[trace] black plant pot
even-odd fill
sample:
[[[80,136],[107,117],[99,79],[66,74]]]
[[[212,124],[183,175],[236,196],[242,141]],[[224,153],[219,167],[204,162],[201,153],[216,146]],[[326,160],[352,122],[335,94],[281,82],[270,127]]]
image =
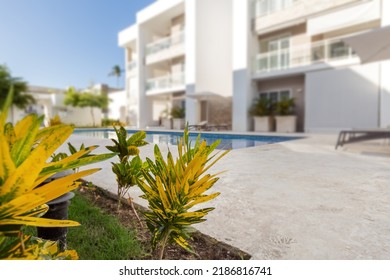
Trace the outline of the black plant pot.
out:
[[[68,208],[70,204],[70,200],[74,197],[74,192],[69,192],[47,203],[49,209],[42,217],[44,218],[60,220],[68,220]],[[68,229],[67,227],[37,227],[37,233],[38,237],[44,239],[54,241],[58,241],[60,251],[66,250],[67,246],[67,242],[66,240]],[[53,180],[63,177],[72,173],[72,172],[63,171],[51,177],[46,181],[42,184],[45,184]]]

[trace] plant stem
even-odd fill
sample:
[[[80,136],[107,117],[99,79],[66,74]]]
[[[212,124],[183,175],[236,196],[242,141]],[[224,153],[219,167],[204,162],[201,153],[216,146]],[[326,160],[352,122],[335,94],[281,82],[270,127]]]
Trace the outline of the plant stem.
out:
[[[121,187],[118,187],[117,198],[118,199],[117,204],[117,209],[118,213],[120,211],[121,203],[122,195],[120,189],[121,191]]]
[[[165,249],[166,246],[170,235],[170,231],[168,230],[164,237],[162,241],[159,257],[159,260],[162,260],[164,255]]]
[[[130,203],[132,209],[140,224],[141,228],[143,228],[143,225],[141,220],[134,206],[134,204],[132,198],[129,196],[128,200]]]

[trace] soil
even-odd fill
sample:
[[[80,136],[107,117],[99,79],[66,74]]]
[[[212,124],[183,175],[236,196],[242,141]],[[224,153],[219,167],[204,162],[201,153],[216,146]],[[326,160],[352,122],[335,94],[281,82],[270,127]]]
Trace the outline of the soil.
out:
[[[123,225],[135,230],[138,239],[142,244],[147,252],[143,259],[146,260],[153,260],[158,259],[158,250],[152,251],[150,243],[151,234],[148,229],[141,213],[142,211],[146,211],[146,209],[136,204],[135,207],[140,218],[141,223],[137,218],[128,202],[123,200],[120,212],[117,211],[117,203],[116,196],[97,187],[84,184],[79,188],[79,193],[88,198],[95,205],[107,213],[117,216]],[[188,241],[196,254],[190,253],[175,244],[168,245],[165,251],[164,259],[175,260],[243,260],[250,259],[251,255],[239,249],[217,240],[196,230],[191,236],[192,239]]]

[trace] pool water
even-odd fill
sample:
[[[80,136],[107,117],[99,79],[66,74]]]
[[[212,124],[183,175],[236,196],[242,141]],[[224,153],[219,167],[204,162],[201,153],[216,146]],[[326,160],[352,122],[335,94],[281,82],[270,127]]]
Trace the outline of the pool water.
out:
[[[301,137],[285,136],[273,136],[245,135],[212,133],[190,132],[190,141],[194,142],[199,134],[201,134],[201,139],[206,141],[209,145],[219,139],[222,141],[217,148],[225,150],[230,149],[239,149],[257,146],[292,140],[298,139]],[[145,140],[150,143],[157,144],[166,144],[177,145],[179,139],[183,134],[179,132],[167,131],[146,131],[147,135]],[[74,134],[97,138],[116,139],[115,131],[110,129],[104,130],[79,130],[75,129]],[[138,131],[136,130],[128,130],[128,134],[130,135]]]

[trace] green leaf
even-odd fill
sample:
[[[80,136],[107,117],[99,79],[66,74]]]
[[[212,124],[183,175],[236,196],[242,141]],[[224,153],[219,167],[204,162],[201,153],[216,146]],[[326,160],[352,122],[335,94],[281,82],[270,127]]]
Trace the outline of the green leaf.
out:
[[[44,176],[48,174],[51,174],[60,172],[66,170],[72,169],[91,164],[103,161],[108,159],[111,158],[117,154],[111,153],[109,154],[103,154],[86,157],[77,159],[70,162],[64,163],[60,161],[57,162],[50,166],[46,167],[43,168],[40,174],[40,176]]]

